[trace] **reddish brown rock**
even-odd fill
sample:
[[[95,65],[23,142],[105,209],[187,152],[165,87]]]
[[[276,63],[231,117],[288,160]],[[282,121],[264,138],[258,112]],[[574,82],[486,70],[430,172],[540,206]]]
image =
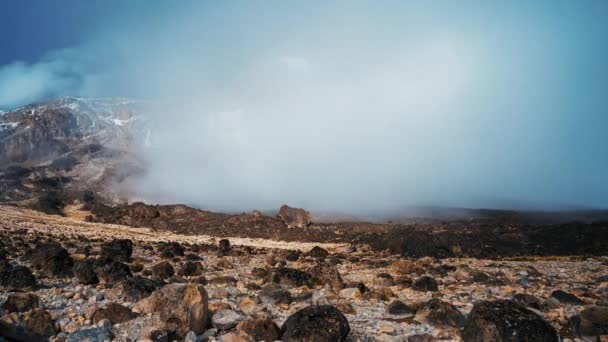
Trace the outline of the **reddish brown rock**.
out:
[[[277,215],[277,217],[280,219],[286,224],[288,228],[302,228],[310,225],[311,221],[311,216],[309,212],[303,209],[299,208],[293,208],[286,205],[282,205]]]

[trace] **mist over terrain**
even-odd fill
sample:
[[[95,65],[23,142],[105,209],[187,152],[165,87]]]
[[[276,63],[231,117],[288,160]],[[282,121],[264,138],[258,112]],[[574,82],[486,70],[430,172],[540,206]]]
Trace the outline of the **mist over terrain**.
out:
[[[135,198],[164,203],[185,203],[216,210],[242,210],[276,208],[283,203],[321,211],[368,212],[422,206],[544,209],[608,208],[608,110],[605,102],[608,74],[606,3],[590,1],[586,7],[563,4],[543,7],[516,1],[499,5],[465,1],[449,10],[438,3],[346,2],[331,5],[312,2],[214,3],[149,1],[145,10],[114,1],[115,9],[104,12],[105,19],[89,23],[78,43],[46,51],[31,60],[13,60],[0,66],[0,109],[6,109],[59,96],[130,97],[144,102],[153,125],[149,144],[139,151],[147,164],[145,175],[128,183]]]

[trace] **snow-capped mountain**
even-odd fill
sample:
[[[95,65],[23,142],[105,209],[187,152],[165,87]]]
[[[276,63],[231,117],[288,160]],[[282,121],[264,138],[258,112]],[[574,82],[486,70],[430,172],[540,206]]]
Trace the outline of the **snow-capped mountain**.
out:
[[[101,189],[110,183],[120,182],[141,168],[136,152],[138,148],[144,147],[151,137],[151,127],[143,114],[142,103],[122,98],[89,98],[65,97],[56,100],[23,106],[0,114],[0,182],[0,201],[3,197],[11,199],[15,198],[12,193],[22,185],[27,187],[23,180],[7,179],[7,176],[15,173],[5,171],[11,168],[23,168],[28,170],[28,179],[33,180],[41,178],[58,177],[69,180],[68,187]]]

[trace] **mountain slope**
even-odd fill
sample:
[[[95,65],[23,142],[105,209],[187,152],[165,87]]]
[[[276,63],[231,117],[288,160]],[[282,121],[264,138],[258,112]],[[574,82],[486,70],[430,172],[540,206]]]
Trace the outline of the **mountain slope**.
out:
[[[144,118],[141,104],[132,100],[117,98],[84,98],[66,97],[52,101],[24,106],[0,115],[0,201],[18,201],[36,197],[55,188],[73,192],[92,190],[108,197],[114,197],[118,194],[110,192],[112,185],[121,182],[130,175],[141,171],[141,162],[137,157],[136,150],[144,145],[150,134],[150,127]]]

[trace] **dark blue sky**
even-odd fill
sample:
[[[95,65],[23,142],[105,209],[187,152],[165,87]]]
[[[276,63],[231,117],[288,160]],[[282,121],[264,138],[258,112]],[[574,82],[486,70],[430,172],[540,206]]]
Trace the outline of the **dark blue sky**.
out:
[[[188,126],[177,137],[166,131],[159,134],[181,146],[193,142],[244,155],[233,160],[210,152],[203,157],[218,167],[208,170],[210,195],[221,206],[229,206],[235,193],[250,192],[250,202],[274,205],[279,193],[304,206],[321,203],[329,207],[355,208],[366,205],[437,204],[477,206],[516,205],[608,207],[608,0],[564,1],[358,1],[248,2],[79,0],[31,1],[8,0],[0,2],[0,110],[47,98],[64,95],[137,97],[179,103]],[[329,167],[322,171],[296,167],[297,161],[278,160],[260,164],[259,151],[280,155],[283,148],[297,151],[308,164],[323,163]],[[166,192],[183,193],[186,198],[177,198],[191,203],[204,202],[196,186],[168,185]],[[200,169],[200,163],[189,160],[159,160],[159,171],[171,164],[182,165],[181,170]],[[280,149],[276,144],[277,121],[291,127]],[[228,168],[246,170],[248,177],[226,174]],[[218,126],[206,139],[197,136],[210,125]],[[309,179],[297,189],[288,186],[295,180]],[[180,174],[180,178],[190,182],[196,175]],[[319,191],[340,194],[317,198]],[[247,207],[250,203],[244,198],[236,207]],[[176,147],[168,143],[168,154]]]

